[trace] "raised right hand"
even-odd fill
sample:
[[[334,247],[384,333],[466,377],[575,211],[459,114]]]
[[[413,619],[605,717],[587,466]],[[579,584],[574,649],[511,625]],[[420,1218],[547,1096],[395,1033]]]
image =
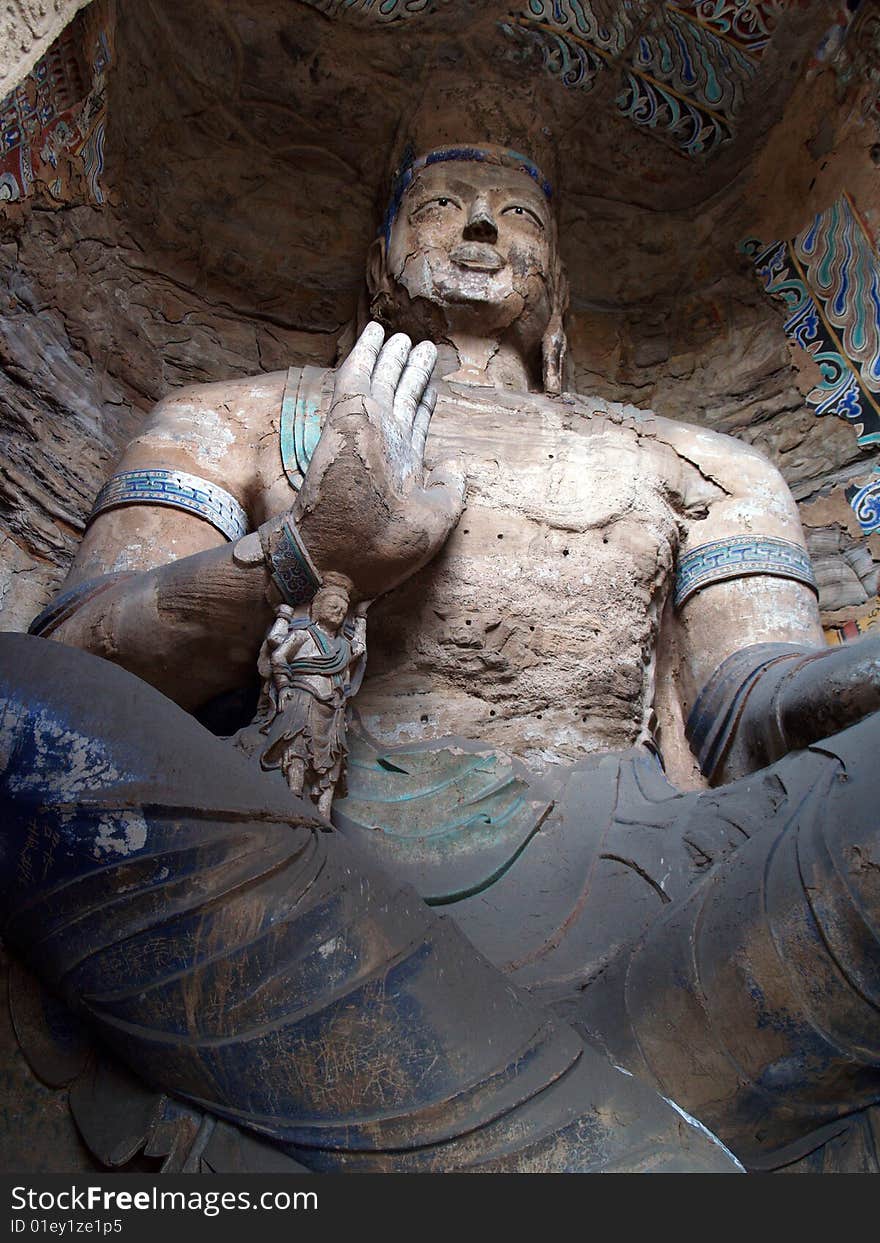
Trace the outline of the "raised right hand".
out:
[[[292,515],[308,551],[320,571],[336,570],[350,576],[358,599],[376,597],[407,578],[436,554],[457,522],[463,506],[466,483],[463,473],[451,466],[425,473],[424,450],[437,393],[429,382],[438,355],[431,341],[414,346],[404,333],[385,339],[381,325],[369,323],[336,375],[333,401]]]

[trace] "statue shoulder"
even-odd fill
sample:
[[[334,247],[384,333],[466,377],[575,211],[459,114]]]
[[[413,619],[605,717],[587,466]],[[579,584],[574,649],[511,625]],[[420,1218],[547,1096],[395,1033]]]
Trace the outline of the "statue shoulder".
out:
[[[630,428],[643,438],[647,447],[653,442],[672,450],[683,464],[689,464],[708,480],[717,480],[726,492],[740,493],[759,484],[788,491],[782,475],[763,453],[749,444],[730,435],[698,425],[664,417],[650,409],[593,397],[567,395],[573,404],[590,417],[599,415],[613,423]]]
[[[736,437],[698,425],[664,417],[648,409],[592,399],[593,412],[634,429],[646,447],[661,446],[668,459],[662,468],[669,482],[680,495],[686,511],[698,517],[706,512],[708,506],[725,505],[740,516],[734,520],[746,522],[746,511],[760,523],[766,518],[787,528],[799,528],[795,501],[781,472],[760,450]]]
[[[242,377],[186,386],[166,395],[153,409],[137,436],[129,443],[121,470],[164,466],[187,470],[201,478],[221,482],[215,477],[218,469],[234,491],[260,476],[260,464],[266,453],[277,454],[280,437],[283,458],[286,441],[285,424],[291,424],[294,409],[315,411],[305,398],[314,386],[314,377],[330,376],[331,390],[333,373],[306,365],[254,376]],[[320,417],[312,421],[319,435]]]
[[[222,429],[233,433],[250,431],[257,427],[265,428],[267,419],[280,412],[282,399],[292,371],[299,374],[299,367],[287,370],[190,385],[175,390],[162,398],[151,412],[142,434],[148,435],[158,430],[173,430],[176,434],[199,433],[205,434]]]
[[[760,491],[784,492],[788,496],[788,486],[777,467],[757,448],[733,436],[697,425],[655,416],[654,427],[658,439],[669,446],[682,458],[692,463],[703,476],[718,483],[727,493],[736,495],[755,494]]]

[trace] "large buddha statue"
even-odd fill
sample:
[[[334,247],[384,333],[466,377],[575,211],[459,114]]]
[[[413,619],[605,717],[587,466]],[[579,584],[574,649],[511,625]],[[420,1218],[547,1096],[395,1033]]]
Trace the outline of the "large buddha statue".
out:
[[[25,636],[5,636],[0,752],[4,761],[3,939],[145,1084],[282,1149],[312,1169],[737,1169],[724,1144],[749,1168],[774,1168],[807,1153],[880,1096],[877,1056],[879,868],[873,777],[880,685],[876,643],[826,650],[796,506],[781,476],[754,448],[719,434],[564,390],[566,283],[558,252],[552,188],[536,157],[462,135],[469,142],[411,145],[396,167],[382,230],[369,255],[367,321],[337,371],[308,367],[178,391],[161,402],[103,490],[64,591]],[[246,724],[241,689],[253,685],[259,649],[279,607],[304,608],[328,575],[368,614],[368,673],[354,700],[347,796],[335,799],[331,833],[314,808],[221,737]]]

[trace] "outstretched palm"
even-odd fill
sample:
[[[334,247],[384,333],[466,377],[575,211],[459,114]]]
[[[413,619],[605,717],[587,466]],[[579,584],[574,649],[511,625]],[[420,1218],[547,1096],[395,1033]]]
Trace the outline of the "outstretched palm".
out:
[[[398,584],[436,555],[460,516],[466,484],[463,474],[449,467],[425,473],[424,451],[437,394],[429,382],[436,360],[436,347],[429,341],[414,346],[404,333],[385,339],[381,325],[370,323],[337,373],[333,402],[292,515],[311,555],[321,571],[334,570],[348,574],[360,599],[376,596]]]

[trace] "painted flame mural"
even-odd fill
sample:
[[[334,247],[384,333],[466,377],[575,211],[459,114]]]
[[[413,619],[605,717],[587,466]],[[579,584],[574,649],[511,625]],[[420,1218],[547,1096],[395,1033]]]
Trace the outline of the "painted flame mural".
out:
[[[784,329],[790,342],[805,349],[821,368],[821,380],[806,397],[817,415],[834,414],[852,423],[859,445],[880,444],[880,257],[851,197],[844,193],[790,242],[778,241],[768,245],[752,237],[743,243],[742,251],[751,257],[767,292],[783,301],[788,311]],[[847,489],[847,496],[866,534],[880,529],[880,473],[864,486]]]

